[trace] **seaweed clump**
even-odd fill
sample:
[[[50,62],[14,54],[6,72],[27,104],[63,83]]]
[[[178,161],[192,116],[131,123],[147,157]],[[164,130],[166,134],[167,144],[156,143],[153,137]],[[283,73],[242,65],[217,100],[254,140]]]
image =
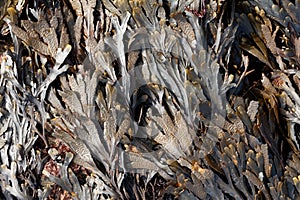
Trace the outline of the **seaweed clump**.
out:
[[[297,199],[300,195],[300,160],[299,156],[300,106],[300,36],[300,1],[251,0],[245,1],[206,1],[202,0],[184,1],[157,0],[141,1],[80,0],[30,1],[15,0],[1,2],[0,18],[1,22],[0,51],[0,124],[0,178],[1,198],[11,199],[213,199]]]

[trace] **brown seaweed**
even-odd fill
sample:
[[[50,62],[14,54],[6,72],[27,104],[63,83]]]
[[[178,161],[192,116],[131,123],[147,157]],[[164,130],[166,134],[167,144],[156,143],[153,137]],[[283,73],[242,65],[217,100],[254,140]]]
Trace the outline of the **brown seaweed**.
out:
[[[192,0],[111,1],[61,0],[50,1],[42,0],[27,1],[19,0],[0,2],[0,66],[0,177],[1,199],[297,199],[300,195],[300,143],[300,98],[299,1],[251,0],[236,1]]]

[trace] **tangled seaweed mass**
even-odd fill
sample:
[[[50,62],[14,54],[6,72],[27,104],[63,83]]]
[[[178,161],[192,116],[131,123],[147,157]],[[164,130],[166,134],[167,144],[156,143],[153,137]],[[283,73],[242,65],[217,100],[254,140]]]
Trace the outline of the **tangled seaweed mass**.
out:
[[[113,0],[1,0],[0,5],[0,124],[0,199],[81,199],[233,199],[300,199],[300,6],[300,0]]]

